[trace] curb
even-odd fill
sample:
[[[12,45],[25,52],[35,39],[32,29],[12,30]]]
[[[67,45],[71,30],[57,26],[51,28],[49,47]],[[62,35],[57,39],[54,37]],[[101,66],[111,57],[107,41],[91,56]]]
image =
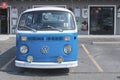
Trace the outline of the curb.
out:
[[[120,42],[92,42],[92,44],[120,44]]]
[[[0,41],[3,41],[7,40],[11,37],[16,37],[16,35],[0,35]]]
[[[120,38],[120,35],[78,35],[78,38]]]
[[[78,38],[120,38],[120,35],[78,35]],[[8,35],[0,35],[0,39],[6,37],[16,37],[16,35],[14,34],[10,35],[12,34]]]

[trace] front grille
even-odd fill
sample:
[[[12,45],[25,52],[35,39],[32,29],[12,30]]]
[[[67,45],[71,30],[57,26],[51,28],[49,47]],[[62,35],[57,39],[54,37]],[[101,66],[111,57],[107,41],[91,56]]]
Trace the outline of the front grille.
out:
[[[38,40],[43,41],[44,39],[44,37],[28,37],[28,40]]]
[[[28,40],[34,40],[47,41],[60,41],[64,40],[64,37],[28,37]]]
[[[60,41],[64,39],[63,37],[47,37],[46,40],[48,41],[52,41],[50,40],[55,41]]]

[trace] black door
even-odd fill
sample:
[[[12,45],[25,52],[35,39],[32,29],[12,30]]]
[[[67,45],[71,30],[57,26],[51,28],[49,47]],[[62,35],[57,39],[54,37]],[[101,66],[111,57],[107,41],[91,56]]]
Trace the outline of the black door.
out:
[[[8,32],[8,24],[7,20],[8,14],[7,15],[8,12],[7,11],[9,10],[0,8],[0,34],[7,34]]]
[[[109,7],[111,6],[107,7],[90,7],[90,34],[100,35],[99,34],[101,35],[114,34],[114,7]]]

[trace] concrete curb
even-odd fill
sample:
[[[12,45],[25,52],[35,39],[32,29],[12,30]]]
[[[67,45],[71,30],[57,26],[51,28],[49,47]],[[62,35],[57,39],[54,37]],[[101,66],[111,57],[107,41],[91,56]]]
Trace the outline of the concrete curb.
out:
[[[95,44],[120,44],[120,42],[92,42],[93,46]]]
[[[120,35],[78,35],[78,38],[120,38]]]
[[[78,35],[78,38],[120,38],[120,35]],[[16,37],[16,35],[15,34],[11,35],[12,34],[8,35],[0,35],[0,39],[3,38],[9,37],[7,38],[12,37]]]
[[[16,35],[0,35],[0,41],[3,41],[7,40],[11,37],[16,37]]]

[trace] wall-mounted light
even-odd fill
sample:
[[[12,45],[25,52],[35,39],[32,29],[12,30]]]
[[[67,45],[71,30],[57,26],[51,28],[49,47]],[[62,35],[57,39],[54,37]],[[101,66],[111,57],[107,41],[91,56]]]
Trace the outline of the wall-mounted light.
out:
[[[1,5],[2,9],[7,9],[8,5],[8,3],[6,2],[2,2]]]

